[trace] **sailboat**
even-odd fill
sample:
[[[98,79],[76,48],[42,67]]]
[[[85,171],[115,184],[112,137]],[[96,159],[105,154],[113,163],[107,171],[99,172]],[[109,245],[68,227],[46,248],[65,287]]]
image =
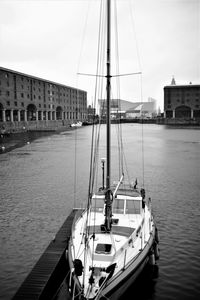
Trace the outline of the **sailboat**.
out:
[[[67,283],[72,299],[92,299],[96,300],[101,299],[119,299],[128,288],[136,279],[142,271],[144,267],[149,261],[153,262],[158,249],[157,247],[158,243],[157,230],[151,209],[151,200],[147,201],[144,187],[139,189],[137,179],[133,182],[127,181],[123,172],[118,180],[111,184],[111,121],[110,117],[111,89],[111,20],[111,0],[106,0],[106,14],[107,18],[106,27],[107,28],[106,69],[106,159],[102,159],[102,185],[96,190],[93,189],[94,183],[93,176],[96,160],[96,146],[92,146],[90,176],[87,206],[73,223],[71,236],[66,254],[70,269],[69,275],[67,277]]]

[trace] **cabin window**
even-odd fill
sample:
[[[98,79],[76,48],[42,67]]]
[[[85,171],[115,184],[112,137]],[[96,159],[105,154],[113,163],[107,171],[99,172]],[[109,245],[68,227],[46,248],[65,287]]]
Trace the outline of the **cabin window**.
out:
[[[110,244],[104,244],[101,243],[97,244],[95,251],[96,253],[101,254],[110,254],[111,252],[112,245]]]
[[[141,210],[141,201],[137,200],[126,200],[126,213],[131,214],[140,214]]]
[[[124,200],[120,199],[115,199],[114,202],[113,209],[113,213],[118,213],[123,214],[124,212]]]
[[[90,210],[97,212],[103,212],[104,208],[104,199],[92,199],[92,209]]]

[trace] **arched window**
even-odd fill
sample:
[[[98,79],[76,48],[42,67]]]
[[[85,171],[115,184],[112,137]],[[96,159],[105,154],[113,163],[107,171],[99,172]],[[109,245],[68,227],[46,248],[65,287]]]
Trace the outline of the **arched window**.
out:
[[[56,119],[58,120],[62,120],[62,107],[60,106],[59,105],[56,109]]]
[[[176,108],[175,113],[175,117],[178,118],[191,118],[191,108],[187,106],[186,106],[182,105],[184,106],[180,106]]]
[[[36,119],[36,113],[37,109],[35,105],[33,104],[29,104],[27,107],[27,120],[30,121],[35,121]]]

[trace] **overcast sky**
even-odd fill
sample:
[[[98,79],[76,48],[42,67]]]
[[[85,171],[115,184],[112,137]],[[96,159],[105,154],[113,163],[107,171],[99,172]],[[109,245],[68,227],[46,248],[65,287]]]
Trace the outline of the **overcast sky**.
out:
[[[77,72],[90,73],[96,73],[96,61],[99,6],[99,0],[43,0],[23,0],[0,0],[0,66],[67,85],[81,88],[88,91],[88,99],[89,105],[93,100],[93,88],[91,88],[93,80],[91,77],[76,76]],[[142,95],[144,102],[149,97],[157,99],[160,107],[163,108],[163,87],[171,82],[172,76],[174,76],[177,84],[187,84],[191,82],[195,84],[200,84],[200,0],[120,0],[118,8],[119,13],[118,22],[119,41],[120,73],[126,73],[142,71],[142,86],[140,76],[131,76],[122,78],[121,98],[133,102],[140,101]]]

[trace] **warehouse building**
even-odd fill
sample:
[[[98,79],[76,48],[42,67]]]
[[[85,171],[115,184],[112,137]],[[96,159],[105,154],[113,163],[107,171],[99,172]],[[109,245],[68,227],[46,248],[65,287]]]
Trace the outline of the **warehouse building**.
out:
[[[166,86],[164,88],[164,114],[165,118],[178,119],[199,119],[200,117],[200,85],[195,85],[191,83],[187,85],[176,85],[175,79],[173,77],[171,84],[172,85]]]
[[[84,121],[87,116],[87,92],[82,90],[67,86],[44,79],[43,79],[0,67],[0,123],[5,126],[12,123],[12,127],[15,126],[25,125],[30,126],[32,121],[39,126],[48,126],[48,123],[62,122],[62,124],[69,124],[75,121]]]

